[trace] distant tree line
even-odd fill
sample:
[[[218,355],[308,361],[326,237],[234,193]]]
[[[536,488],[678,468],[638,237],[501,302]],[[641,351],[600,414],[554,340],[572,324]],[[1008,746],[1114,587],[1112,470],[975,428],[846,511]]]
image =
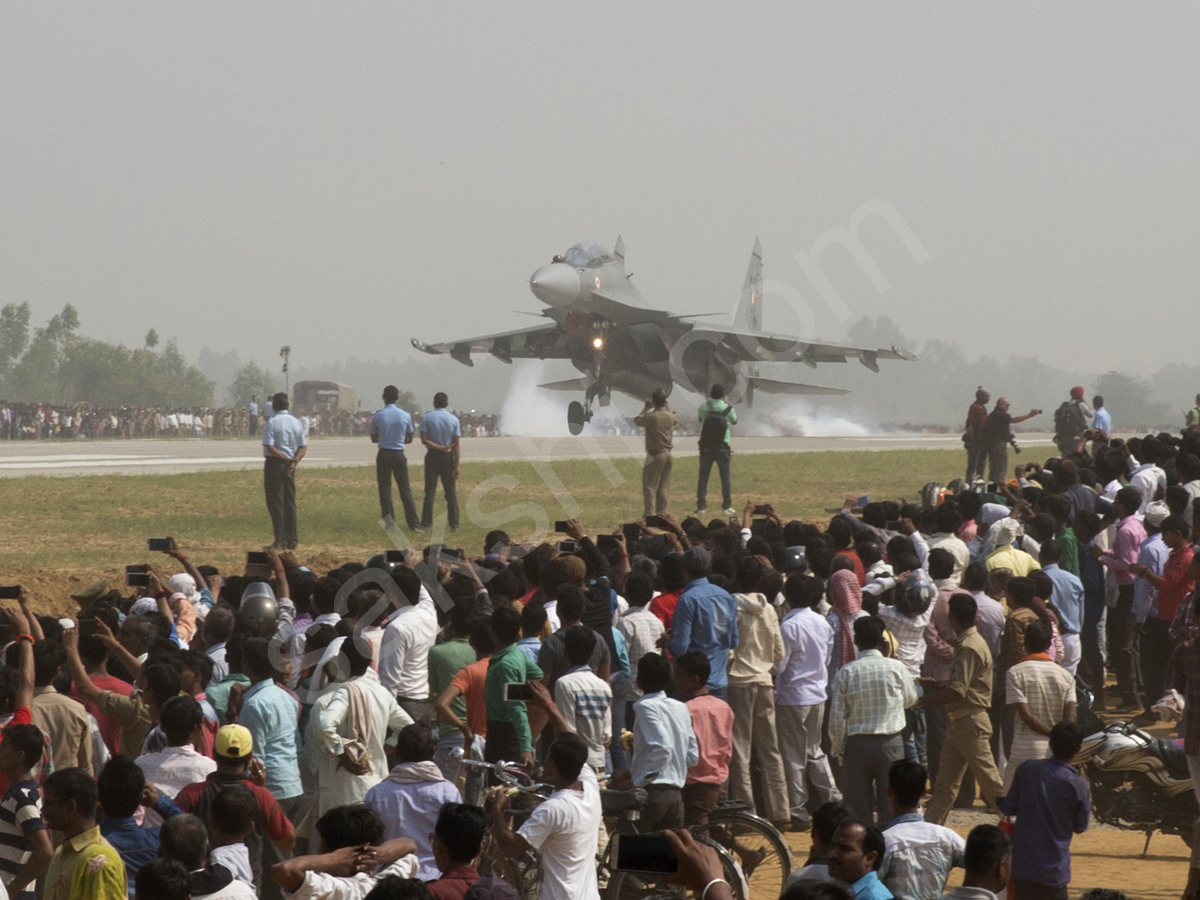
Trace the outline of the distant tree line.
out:
[[[153,327],[146,335],[145,346],[135,349],[78,335],[79,315],[71,304],[30,334],[30,305],[9,303],[0,310],[0,397],[12,402],[69,405],[87,402],[97,407],[207,407],[213,405],[214,385],[200,370],[186,361],[173,340],[156,350],[160,338]]]

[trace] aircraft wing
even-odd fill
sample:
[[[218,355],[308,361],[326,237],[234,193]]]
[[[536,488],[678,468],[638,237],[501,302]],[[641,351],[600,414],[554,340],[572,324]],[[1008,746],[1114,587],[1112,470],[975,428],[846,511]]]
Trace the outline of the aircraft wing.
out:
[[[855,357],[870,370],[878,372],[878,360],[913,360],[914,356],[894,346],[889,348],[869,349],[807,341],[796,337],[736,329],[714,329],[706,327],[693,327],[687,334],[686,340],[693,342],[699,341],[711,343],[717,348],[718,356],[730,364],[738,362],[801,362],[812,368],[821,363],[843,363]]]
[[[430,354],[447,354],[464,365],[473,366],[471,353],[488,353],[506,363],[511,363],[512,359],[553,359],[570,358],[571,354],[569,336],[554,323],[541,325],[490,335],[440,343],[427,344],[414,338],[411,343],[414,348]]]

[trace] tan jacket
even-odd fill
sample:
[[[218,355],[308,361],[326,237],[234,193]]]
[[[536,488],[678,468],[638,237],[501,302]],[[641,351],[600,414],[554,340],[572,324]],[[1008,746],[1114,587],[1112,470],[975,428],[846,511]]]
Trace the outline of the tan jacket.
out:
[[[772,667],[784,657],[784,646],[778,616],[774,608],[761,593],[742,594],[735,592],[739,635],[739,644],[732,654],[732,660],[728,668],[728,680],[731,685],[772,685]]]
[[[664,408],[650,410],[638,415],[634,420],[634,424],[645,429],[645,448],[648,455],[655,456],[671,451],[673,447],[672,431],[682,425],[674,413]]]

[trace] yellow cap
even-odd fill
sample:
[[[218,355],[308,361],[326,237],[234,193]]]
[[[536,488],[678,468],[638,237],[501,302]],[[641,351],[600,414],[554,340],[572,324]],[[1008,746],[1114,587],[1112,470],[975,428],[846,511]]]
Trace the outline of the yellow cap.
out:
[[[221,727],[217,733],[214,744],[214,752],[218,755],[230,758],[239,759],[250,755],[253,750],[253,740],[250,731],[242,725],[230,724]]]

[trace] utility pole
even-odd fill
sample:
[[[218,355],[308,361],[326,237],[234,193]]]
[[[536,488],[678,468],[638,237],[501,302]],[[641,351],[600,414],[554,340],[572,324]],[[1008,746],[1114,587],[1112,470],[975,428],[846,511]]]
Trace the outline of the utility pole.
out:
[[[285,381],[285,394],[289,392],[289,374],[288,376],[289,366],[290,346],[284,345],[280,350],[280,355],[283,360],[282,367],[282,371]]]

